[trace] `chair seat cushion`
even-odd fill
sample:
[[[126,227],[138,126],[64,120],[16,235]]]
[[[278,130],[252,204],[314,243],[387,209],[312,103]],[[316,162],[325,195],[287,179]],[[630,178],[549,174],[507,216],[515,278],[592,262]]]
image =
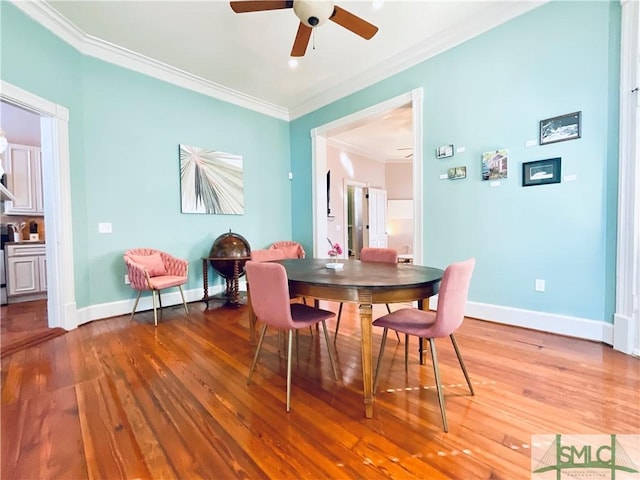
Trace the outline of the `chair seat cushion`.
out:
[[[156,276],[151,278],[150,281],[151,287],[155,290],[159,290],[171,287],[182,285],[186,283],[188,277],[180,276],[175,276],[165,275],[163,276]]]
[[[311,307],[301,303],[291,304],[291,313],[293,322],[296,324],[296,328],[304,328],[308,326],[313,325],[321,321],[334,317],[334,313],[333,312],[317,308]]]
[[[399,332],[424,338],[430,338],[432,329],[435,323],[436,312],[420,310],[415,308],[404,308],[376,319],[373,323],[374,326],[389,328]]]
[[[146,269],[150,277],[164,276],[168,273],[166,269],[162,258],[159,253],[156,253],[148,255],[128,255],[132,260]]]

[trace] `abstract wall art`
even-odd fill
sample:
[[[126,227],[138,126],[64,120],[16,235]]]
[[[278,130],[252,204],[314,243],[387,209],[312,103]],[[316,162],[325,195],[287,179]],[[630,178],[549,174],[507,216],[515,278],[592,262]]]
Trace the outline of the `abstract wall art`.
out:
[[[239,155],[180,144],[179,149],[181,197],[181,213],[224,214],[244,214],[243,167],[243,157]]]

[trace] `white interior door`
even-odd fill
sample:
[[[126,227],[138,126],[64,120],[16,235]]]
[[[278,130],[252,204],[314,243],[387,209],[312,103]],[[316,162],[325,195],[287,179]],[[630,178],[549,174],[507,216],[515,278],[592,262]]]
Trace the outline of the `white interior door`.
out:
[[[365,225],[363,239],[363,246],[387,248],[387,240],[386,226],[387,208],[387,194],[386,190],[371,188],[363,188],[363,214],[365,221]]]

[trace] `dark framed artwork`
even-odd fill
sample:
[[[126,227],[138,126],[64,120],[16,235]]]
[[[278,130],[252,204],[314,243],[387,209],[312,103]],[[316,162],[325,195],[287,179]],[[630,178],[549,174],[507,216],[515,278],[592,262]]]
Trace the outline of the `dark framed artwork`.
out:
[[[559,183],[561,182],[561,157],[541,160],[523,163],[522,176],[522,187],[529,186]]]
[[[436,149],[436,158],[445,158],[452,157],[454,154],[454,146],[455,145],[451,144],[449,145],[445,145],[441,146]]]
[[[581,138],[581,113],[580,111],[546,119],[540,121],[539,141],[540,145],[548,144]]]

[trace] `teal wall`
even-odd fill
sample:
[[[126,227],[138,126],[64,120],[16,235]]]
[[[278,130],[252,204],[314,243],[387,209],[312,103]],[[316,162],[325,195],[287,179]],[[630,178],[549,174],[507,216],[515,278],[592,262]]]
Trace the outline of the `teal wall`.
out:
[[[297,180],[292,187],[293,236],[307,245],[312,245],[311,152],[309,130],[422,86],[424,93],[424,233],[425,264],[441,267],[473,255],[478,260],[470,293],[471,301],[611,322],[614,308],[617,195],[620,2],[552,2],[405,71],[291,122],[292,168]],[[582,111],[582,139],[542,146],[525,147],[525,141],[538,138],[538,120],[575,111]],[[562,156],[562,173],[577,175],[577,181],[525,188],[521,187],[522,162]],[[481,179],[481,153],[500,148],[509,149],[509,177],[493,188]],[[467,180],[443,181],[438,179],[449,167],[467,165]],[[467,150],[448,159],[435,159],[435,147],[451,143]],[[535,278],[546,279],[546,293],[534,292]]]
[[[207,254],[214,238],[230,229],[245,236],[253,248],[262,248],[277,240],[291,239],[289,130],[287,122],[232,105],[80,54],[25,16],[12,5],[1,2],[2,79],[23,89],[66,107],[70,110],[70,149],[76,301],[79,307],[132,298],[132,290],[123,284],[125,269],[121,255],[125,249],[146,246],[168,251],[190,261],[190,280],[187,288],[202,288],[201,257]],[[210,148],[242,155],[244,162],[245,215],[181,214],[178,148],[180,143]],[[112,222],[113,234],[98,234],[98,222]]]
[[[1,2],[1,79],[69,108],[76,300],[79,307],[131,298],[131,290],[123,285],[122,251],[130,247],[150,246],[173,252],[191,261],[190,289],[201,286],[200,259],[216,236],[230,229],[244,235],[256,249],[279,239],[293,238],[312,248],[311,148],[309,130],[422,86],[424,93],[424,208],[426,212],[424,238],[425,263],[439,267],[472,255],[479,261],[470,294],[471,301],[575,316],[610,322],[614,306],[616,224],[620,5],[613,2],[552,2],[401,73],[289,123],[237,107],[80,54],[7,3]],[[178,146],[181,142],[244,155],[245,216],[181,215],[178,175]],[[582,139],[544,146],[524,147],[525,141],[538,138],[538,120],[578,110],[583,111]],[[577,181],[555,185],[521,188],[521,162],[562,156],[564,174],[577,174]],[[480,179],[480,154],[499,148],[509,149],[509,177],[496,189]],[[440,174],[457,165],[467,165],[468,179],[460,181],[439,181]],[[444,161],[433,156],[436,146],[451,143],[467,150]],[[106,236],[97,233],[97,222],[112,222],[114,233]],[[546,279],[547,291],[543,294],[533,291],[535,278]],[[286,178],[289,169],[295,174],[293,183]]]

